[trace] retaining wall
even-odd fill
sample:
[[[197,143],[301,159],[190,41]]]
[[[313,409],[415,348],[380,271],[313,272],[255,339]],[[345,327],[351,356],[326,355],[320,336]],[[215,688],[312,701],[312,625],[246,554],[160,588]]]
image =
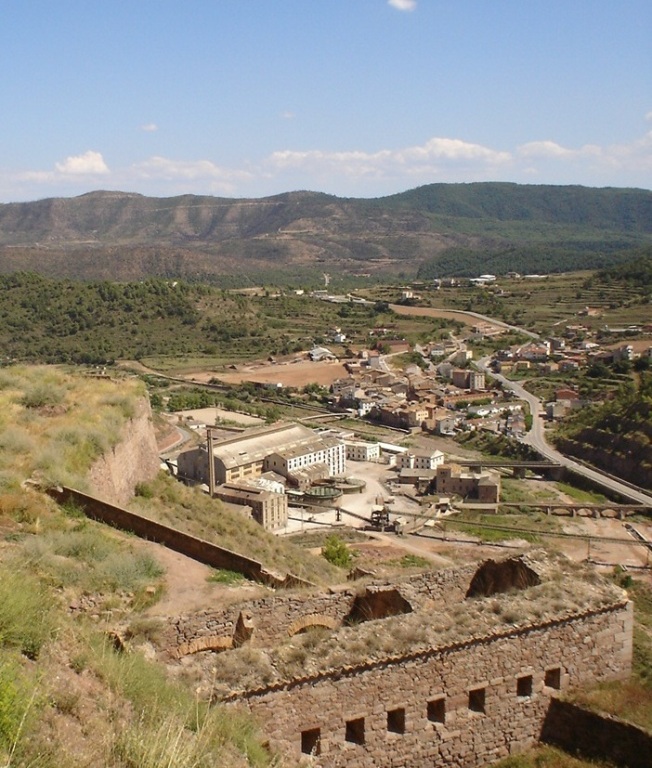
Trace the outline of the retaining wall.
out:
[[[89,472],[88,482],[92,492],[114,504],[124,505],[133,497],[134,489],[139,482],[144,482],[154,479],[160,468],[160,462],[152,419],[152,414],[148,398],[143,397],[137,401],[134,415],[122,429],[120,441],[112,448],[95,461]]]
[[[605,760],[624,768],[648,768],[652,763],[652,734],[639,727],[622,721],[615,717],[587,710],[569,702],[552,699],[543,727],[542,740],[559,747],[572,754],[579,754],[588,758]]]
[[[71,488],[64,487],[49,489],[48,493],[60,503],[72,502],[81,507],[86,515],[95,520],[134,534],[142,538],[162,544],[173,550],[214,568],[231,570],[242,574],[248,578],[276,587],[315,586],[291,574],[280,576],[265,569],[261,563],[245,556],[144,517]]]

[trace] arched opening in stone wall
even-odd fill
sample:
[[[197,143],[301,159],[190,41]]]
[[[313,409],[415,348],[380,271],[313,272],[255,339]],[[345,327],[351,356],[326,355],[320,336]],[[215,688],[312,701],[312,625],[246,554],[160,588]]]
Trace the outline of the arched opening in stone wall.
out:
[[[487,597],[495,594],[508,592],[514,590],[520,590],[540,584],[540,579],[536,572],[525,564],[521,558],[513,558],[499,562],[490,559],[481,565],[472,578],[466,597]]]
[[[367,588],[364,594],[355,597],[350,611],[343,621],[348,625],[374,620],[382,619],[392,616],[412,613],[412,606],[400,593],[396,588],[389,587],[385,588]]]
[[[338,622],[335,618],[321,614],[310,614],[299,619],[288,627],[288,635],[291,637],[297,634],[303,633],[315,628],[335,629],[339,626]]]

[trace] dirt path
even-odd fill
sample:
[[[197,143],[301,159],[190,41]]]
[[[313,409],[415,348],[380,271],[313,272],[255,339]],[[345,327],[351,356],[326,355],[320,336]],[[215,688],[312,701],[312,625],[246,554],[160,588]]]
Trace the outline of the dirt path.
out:
[[[229,586],[208,581],[214,570],[210,567],[205,565],[156,543],[133,538],[132,544],[148,554],[158,562],[165,572],[165,591],[161,599],[145,612],[153,616],[175,617],[184,614],[216,607],[232,601],[250,599],[265,591],[264,587],[248,582],[243,582],[241,586]]]
[[[397,314],[407,316],[418,316],[438,318],[454,320],[469,326],[474,326],[481,325],[503,333],[506,329],[504,324],[496,323],[492,323],[489,318],[485,319],[471,315],[461,310],[450,310],[428,307],[408,306],[393,304],[389,306]]]

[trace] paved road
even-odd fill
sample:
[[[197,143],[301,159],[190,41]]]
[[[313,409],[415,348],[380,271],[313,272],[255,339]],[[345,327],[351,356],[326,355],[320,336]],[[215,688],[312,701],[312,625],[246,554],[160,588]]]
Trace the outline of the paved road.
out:
[[[547,459],[559,463],[580,475],[588,478],[606,488],[619,494],[625,498],[637,503],[648,505],[652,505],[652,496],[632,488],[625,484],[598,471],[576,462],[564,455],[548,444],[545,434],[545,423],[543,417],[544,410],[540,400],[525,389],[522,385],[488,369],[488,358],[484,358],[478,361],[478,365],[487,373],[502,383],[505,388],[513,391],[518,398],[526,401],[529,405],[533,419],[532,429],[520,440],[524,443],[531,446]]]

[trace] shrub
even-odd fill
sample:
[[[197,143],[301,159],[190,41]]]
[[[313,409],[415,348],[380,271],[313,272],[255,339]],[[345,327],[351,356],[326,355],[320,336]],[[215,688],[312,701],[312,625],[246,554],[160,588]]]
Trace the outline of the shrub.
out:
[[[322,549],[322,556],[330,563],[339,567],[344,568],[349,567],[352,561],[352,555],[345,542],[336,535],[332,535],[327,538]]]
[[[56,406],[61,404],[65,397],[65,391],[62,387],[58,387],[45,382],[33,385],[26,390],[20,401],[23,406],[30,409],[37,409]]]
[[[134,492],[136,496],[147,499],[150,499],[154,497],[154,491],[152,487],[149,483],[145,482],[138,482],[135,487]]]
[[[244,580],[244,576],[240,573],[226,569],[218,569],[212,571],[206,580],[212,583],[229,584],[236,584],[241,582]]]

